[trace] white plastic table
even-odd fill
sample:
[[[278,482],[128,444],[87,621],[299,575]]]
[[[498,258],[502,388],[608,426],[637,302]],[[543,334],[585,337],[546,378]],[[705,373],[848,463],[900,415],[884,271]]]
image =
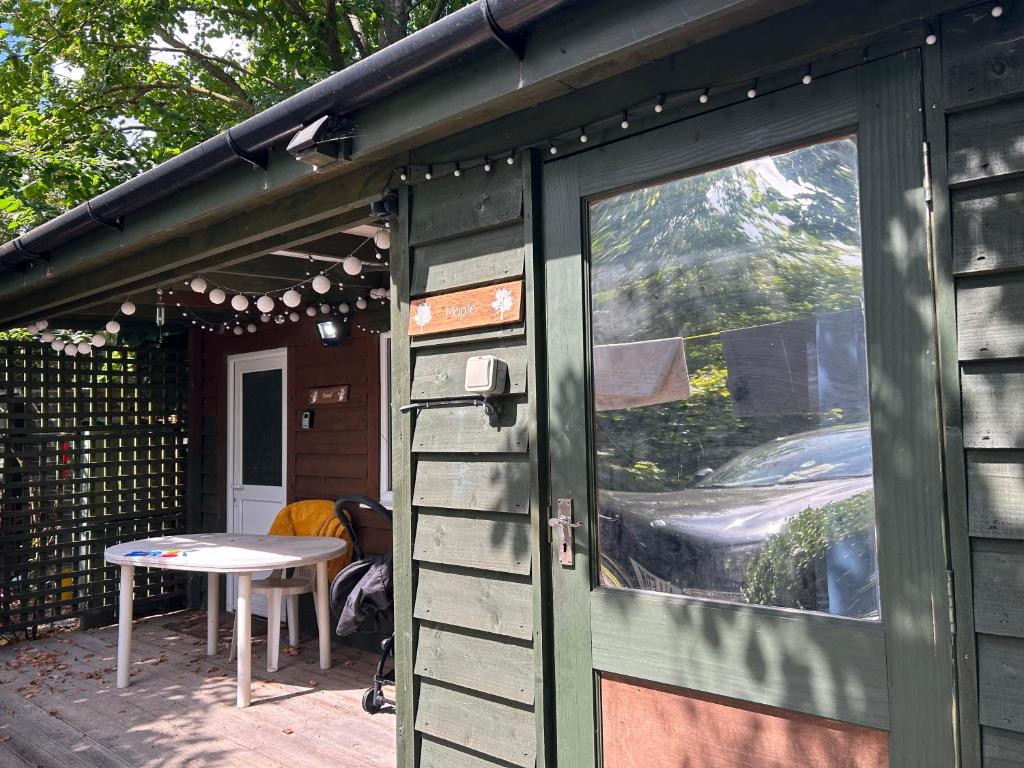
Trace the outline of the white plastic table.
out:
[[[121,567],[117,669],[117,688],[126,688],[129,683],[133,602],[134,572],[136,567],[143,567],[208,573],[207,655],[216,654],[219,619],[219,574],[237,575],[237,597],[236,616],[238,636],[237,679],[237,707],[248,707],[251,696],[251,599],[252,573],[310,565],[316,565],[316,592],[321,670],[331,668],[330,649],[327,562],[345,552],[348,543],[338,538],[307,536],[282,536],[213,533],[151,538],[115,545],[105,550],[105,560]],[[182,554],[173,557],[147,556],[127,556],[129,552],[180,549]]]

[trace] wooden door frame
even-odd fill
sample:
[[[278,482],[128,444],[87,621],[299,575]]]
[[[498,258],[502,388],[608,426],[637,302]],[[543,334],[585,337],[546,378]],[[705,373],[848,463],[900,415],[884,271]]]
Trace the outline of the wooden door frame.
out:
[[[817,702],[812,713],[889,730],[891,768],[952,765],[955,759],[953,731],[953,667],[944,527],[945,523],[933,291],[928,265],[920,56],[914,50],[722,109],[546,165],[544,178],[545,240],[550,463],[550,503],[561,497],[577,500],[576,567],[565,571],[552,556],[552,599],[558,624],[553,639],[556,732],[560,765],[597,765],[600,722],[595,669],[747,699],[725,674],[690,677],[690,650],[667,642],[682,621],[722,617],[721,629],[754,624],[771,638],[764,666],[782,673],[755,693],[759,703],[801,710],[799,698],[820,694],[821,682],[856,672],[858,666],[884,655],[881,678],[885,701],[869,695],[858,703]],[[882,611],[885,630],[848,632],[849,620],[635,591],[591,589],[596,551],[589,515],[593,502],[589,409],[580,405],[591,402],[584,205],[585,199],[851,133],[857,133],[865,292]],[[811,682],[794,692],[796,665],[785,666],[787,649],[809,632],[815,642],[845,648],[840,669],[824,657],[799,659]],[[610,631],[595,635],[591,626],[608,628],[628,614],[633,634],[628,644],[610,645]],[[900,542],[916,543],[897,553]]]

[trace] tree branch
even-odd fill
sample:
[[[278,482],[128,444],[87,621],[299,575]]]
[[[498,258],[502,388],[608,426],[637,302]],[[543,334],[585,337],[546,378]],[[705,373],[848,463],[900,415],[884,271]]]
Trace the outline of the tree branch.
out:
[[[171,31],[159,25],[156,29],[157,36],[170,46],[178,48],[179,52],[196,62],[203,69],[215,79],[224,84],[236,97],[230,103],[234,103],[250,114],[255,114],[255,109],[248,94],[234,78],[223,67],[219,66],[206,55],[177,39]],[[215,92],[209,91],[210,95]]]
[[[365,58],[369,53],[369,47],[368,42],[362,30],[361,23],[358,17],[350,13],[346,9],[340,15],[340,20],[358,53],[361,58]]]
[[[441,16],[442,16],[447,5],[447,0],[436,0],[434,7],[429,17],[428,24],[431,24],[439,20]]]
[[[336,71],[343,69],[345,64],[338,32],[339,17],[337,4],[337,0],[324,0],[325,22],[320,36],[325,46],[327,55],[333,67]]]

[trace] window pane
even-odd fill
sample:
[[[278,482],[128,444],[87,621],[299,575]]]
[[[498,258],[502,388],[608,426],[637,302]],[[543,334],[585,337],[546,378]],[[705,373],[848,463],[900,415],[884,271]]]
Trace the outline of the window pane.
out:
[[[848,137],[617,195],[590,205],[592,327],[595,406],[595,440],[602,584],[732,601],[802,609],[863,618],[879,616],[855,140]]]
[[[242,467],[243,485],[278,486],[282,485],[282,373],[280,369],[246,373],[242,374]]]

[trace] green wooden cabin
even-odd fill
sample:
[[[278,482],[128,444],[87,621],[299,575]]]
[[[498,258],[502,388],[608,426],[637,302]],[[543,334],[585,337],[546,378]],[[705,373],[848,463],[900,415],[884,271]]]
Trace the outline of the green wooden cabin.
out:
[[[398,762],[402,767],[589,766],[1024,767],[1024,215],[1024,3],[944,0],[725,0],[487,4],[480,0],[457,18],[485,38],[396,81],[422,52],[422,33],[380,56],[382,86],[352,103],[317,88],[302,103],[351,122],[312,141],[315,166],[285,148],[305,119],[228,164],[84,226],[29,233],[1,250],[0,325],[99,329],[129,297],[139,306],[124,329],[153,333],[158,289],[167,308],[164,345],[184,345],[192,385],[184,482],[187,528],[213,530],[228,525],[225,396],[232,355],[288,348],[284,431],[289,435],[287,499],[393,491],[394,537],[377,528],[375,552],[393,548],[396,581]],[[326,300],[331,318],[345,301],[353,335],[338,348],[321,347],[312,319],[235,333],[258,317],[213,306],[181,284],[200,274],[255,297],[295,283],[318,312],[308,281],[387,224],[391,248]],[[468,361],[490,355],[500,381],[486,403],[465,388]],[[346,411],[305,402],[308,388],[350,385]],[[510,284],[522,295],[506,312],[495,287]],[[308,266],[293,253],[333,256]],[[304,431],[298,419],[311,408],[317,419]],[[196,330],[195,317],[227,335]]]

